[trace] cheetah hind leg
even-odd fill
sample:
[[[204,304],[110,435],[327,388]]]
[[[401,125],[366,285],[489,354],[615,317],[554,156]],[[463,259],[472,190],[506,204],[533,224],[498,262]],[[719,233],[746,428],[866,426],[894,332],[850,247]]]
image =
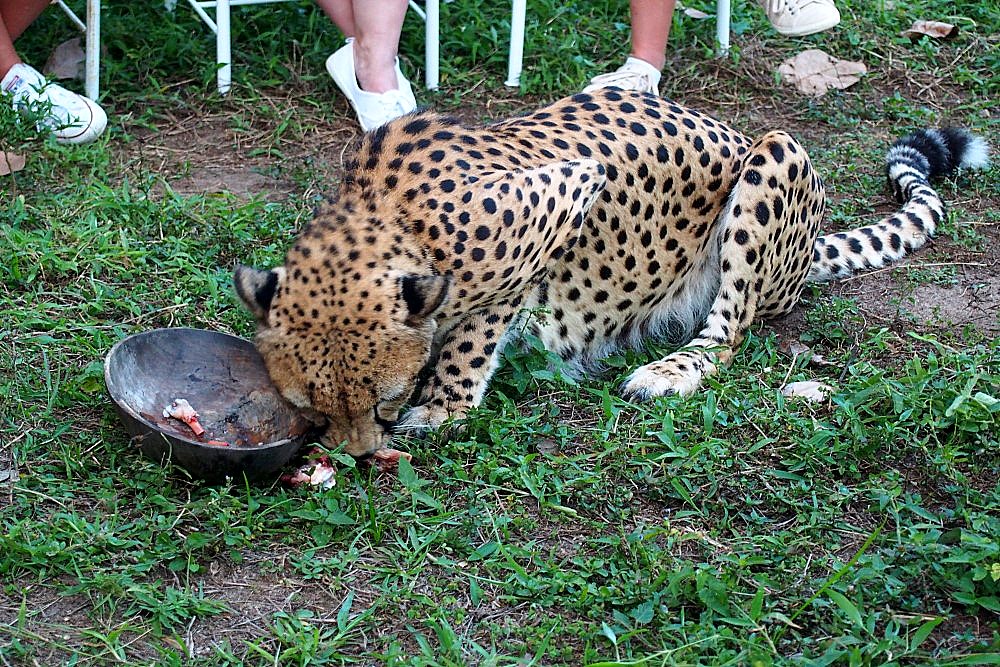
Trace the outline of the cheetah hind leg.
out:
[[[811,263],[811,254],[823,214],[824,192],[821,180],[817,177],[803,148],[784,132],[772,132],[759,139],[747,155],[743,170],[719,222],[720,246],[720,286],[703,327],[691,342],[668,356],[637,368],[623,383],[622,392],[626,397],[642,400],[673,393],[688,395],[696,391],[704,377],[714,374],[719,366],[728,362],[756,316],[776,315],[788,311],[799,298]]]

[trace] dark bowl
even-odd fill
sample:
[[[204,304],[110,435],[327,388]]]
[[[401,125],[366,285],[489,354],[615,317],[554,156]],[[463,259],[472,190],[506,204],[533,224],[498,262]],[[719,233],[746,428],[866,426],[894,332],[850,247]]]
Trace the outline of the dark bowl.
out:
[[[105,358],[105,381],[114,405],[132,439],[145,456],[157,462],[171,461],[195,476],[212,482],[229,477],[256,479],[274,475],[290,461],[315,427],[291,405],[273,387],[261,358],[250,342],[232,335],[196,329],[170,328],[135,334],[117,342]],[[187,400],[197,412],[205,433],[199,437],[183,422],[163,416],[163,409],[179,397]],[[228,442],[229,446],[208,444],[208,440]]]

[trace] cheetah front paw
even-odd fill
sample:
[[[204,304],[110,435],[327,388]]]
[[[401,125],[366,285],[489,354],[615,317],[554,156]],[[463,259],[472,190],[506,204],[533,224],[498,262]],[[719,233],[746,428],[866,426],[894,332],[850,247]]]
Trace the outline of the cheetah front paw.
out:
[[[621,387],[622,395],[632,400],[644,401],[659,396],[674,394],[685,396],[692,394],[699,388],[703,377],[716,371],[714,364],[706,359],[686,352],[679,352],[668,356],[662,360],[650,363],[635,369],[623,383]]]
[[[422,404],[408,410],[396,424],[395,428],[398,433],[417,437],[425,435],[431,431],[464,418],[467,411],[463,409],[449,409],[445,407],[428,404]]]

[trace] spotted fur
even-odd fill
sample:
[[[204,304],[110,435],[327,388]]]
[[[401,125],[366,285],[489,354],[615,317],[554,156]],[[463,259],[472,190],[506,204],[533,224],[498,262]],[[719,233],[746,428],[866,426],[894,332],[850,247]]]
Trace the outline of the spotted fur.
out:
[[[606,355],[652,337],[687,343],[676,352],[635,370],[622,386],[623,394],[641,399],[673,392],[690,393],[732,355],[753,320],[786,312],[796,302],[807,280],[827,279],[864,266],[878,266],[923,243],[941,218],[942,207],[928,177],[967,164],[978,140],[959,131],[929,132],[902,140],[889,154],[889,177],[904,203],[901,211],[879,223],[848,233],[819,237],[825,191],[804,150],[790,135],[774,131],[754,141],[705,115],[651,95],[610,89],[563,99],[530,115],[472,129],[428,112],[407,116],[365,136],[335,198],[323,207],[288,252],[283,266],[266,272],[240,267],[235,276],[237,292],[259,321],[256,342],[276,385],[291,402],[327,417],[326,441],[360,457],[386,444],[403,403],[417,398],[396,428],[429,428],[462,416],[481,401],[505,343],[526,326],[580,374],[592,372]]]
[[[817,282],[846,277],[861,269],[881,267],[902,257],[925,244],[933,235],[944,214],[944,205],[929,181],[946,176],[961,168],[982,169],[988,165],[988,148],[983,140],[960,128],[920,130],[897,141],[888,152],[886,172],[893,194],[903,206],[898,212],[875,224],[818,238],[813,254],[813,266],[808,277],[809,282]]]

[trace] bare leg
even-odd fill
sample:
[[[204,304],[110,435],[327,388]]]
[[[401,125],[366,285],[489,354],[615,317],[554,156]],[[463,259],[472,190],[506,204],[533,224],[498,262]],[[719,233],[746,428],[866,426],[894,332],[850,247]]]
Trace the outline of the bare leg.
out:
[[[399,84],[395,72],[395,64],[402,27],[408,4],[407,0],[390,0],[386,1],[366,0],[354,0],[353,4],[356,32],[354,47],[356,74],[362,89],[370,92],[381,93],[399,88]]]
[[[13,65],[22,62],[14,48],[13,43],[23,32],[45,9],[50,4],[48,0],[0,0],[0,77],[4,76]]]
[[[351,0],[316,0],[317,4],[338,28],[348,38],[352,38],[356,37],[356,33],[354,12]]]
[[[354,38],[354,51],[355,73],[361,89],[368,92],[381,93],[399,88],[395,70],[395,61],[404,18],[407,10],[407,0],[315,0],[321,8],[348,38]]]
[[[674,12],[675,0],[630,0],[632,43],[631,55],[649,63],[657,69],[662,69],[665,63],[665,51]]]

